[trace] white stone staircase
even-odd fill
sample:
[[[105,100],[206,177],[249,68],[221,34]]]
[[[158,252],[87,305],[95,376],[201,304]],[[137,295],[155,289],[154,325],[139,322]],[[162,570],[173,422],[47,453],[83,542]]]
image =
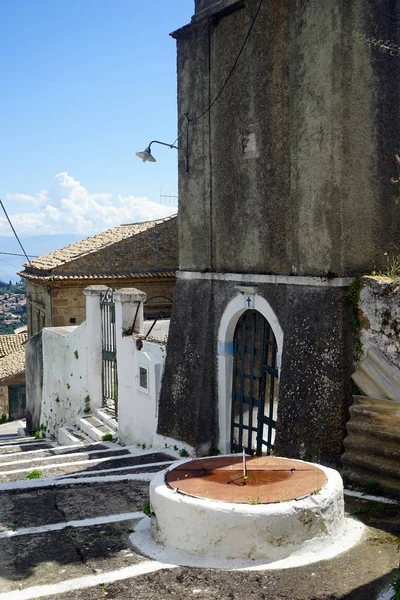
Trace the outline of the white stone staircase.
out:
[[[65,426],[59,429],[58,436],[58,442],[62,445],[85,445],[92,442],[118,442],[118,423],[116,419],[104,409],[96,409],[94,412],[87,415],[83,415],[77,419],[75,426]]]
[[[122,579],[140,572],[141,564],[152,567],[147,560],[133,549],[128,538],[143,515],[142,511],[148,499],[148,484],[154,474],[176,460],[176,453],[150,449],[145,451],[136,447],[124,448],[112,442],[90,442],[85,434],[78,432],[77,444],[61,446],[50,440],[0,435],[0,595],[6,597],[14,593],[23,597],[35,598],[63,592],[71,588],[78,598],[85,587],[100,587],[106,578]]]

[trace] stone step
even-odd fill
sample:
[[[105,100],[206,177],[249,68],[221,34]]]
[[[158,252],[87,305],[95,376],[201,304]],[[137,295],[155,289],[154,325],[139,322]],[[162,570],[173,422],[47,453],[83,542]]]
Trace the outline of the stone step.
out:
[[[67,485],[44,489],[22,489],[15,492],[3,492],[0,497],[0,592],[5,593],[38,585],[43,585],[127,567],[148,559],[135,553],[129,542],[129,537],[142,515],[143,507],[148,498],[148,483],[139,481],[98,482],[76,486]]]
[[[28,443],[16,444],[12,444],[0,446],[0,456],[5,454],[22,453],[27,452],[32,450],[36,450],[49,449],[54,447],[54,444],[52,442],[44,440],[35,440]]]
[[[0,448],[4,446],[20,445],[23,444],[38,443],[42,442],[44,438],[43,439],[32,437],[25,437],[13,436],[11,437],[7,437],[0,439]]]
[[[96,409],[95,414],[96,417],[105,424],[116,432],[118,429],[118,422],[113,412],[106,408],[102,408],[100,409]]]
[[[175,459],[162,453],[157,453],[138,456],[133,456],[128,452],[125,454],[120,454],[98,458],[73,461],[56,462],[48,461],[40,461],[27,465],[15,463],[4,467],[0,473],[0,484],[4,483],[35,479],[39,479],[58,478],[64,476],[75,474],[79,474],[83,477],[93,474],[102,476],[120,470],[126,471],[128,468],[148,464],[159,463],[173,460]]]
[[[64,455],[86,453],[92,451],[109,450],[108,446],[104,444],[96,442],[91,443],[93,444],[88,444],[86,447],[73,445],[74,446],[52,446],[39,449],[35,448],[31,450],[29,448],[25,451],[5,453],[0,453],[0,467],[5,462],[16,462],[36,457],[53,457],[60,455]]]
[[[57,439],[58,443],[62,446],[72,446],[70,445],[79,446],[83,446],[88,444],[92,441],[88,437],[74,427],[70,426],[65,426],[58,429],[57,435]]]
[[[2,491],[0,495],[0,531],[7,531],[21,528],[43,526],[47,524],[63,522],[73,520],[95,518],[111,514],[125,513],[142,510],[144,502],[148,499],[148,481],[124,480],[122,481],[106,481],[72,485],[59,483],[56,487],[24,488]]]
[[[26,436],[21,436],[17,433],[6,433],[4,434],[0,434],[0,444],[4,444],[12,442],[17,440],[21,440],[21,438]]]
[[[67,527],[59,531],[41,532],[34,536],[18,536],[0,540],[0,592],[9,592],[13,590],[22,592],[26,588],[38,585],[54,584],[79,577],[105,573],[146,562],[148,559],[134,551],[129,542],[129,537],[140,519],[134,519],[85,527]],[[19,556],[19,566],[16,571],[14,556]],[[100,591],[102,581],[100,577],[98,585]],[[78,590],[76,598],[81,597]]]
[[[136,518],[89,526],[68,526],[58,531],[45,531],[32,535],[14,536],[8,539],[0,539],[0,591],[6,596],[13,591],[23,597],[24,589],[58,583],[90,575],[93,579],[93,584],[97,583],[98,597],[106,598],[102,591],[107,589],[101,577],[110,572],[147,562],[147,558],[134,551],[128,539],[141,517],[136,514]],[[74,594],[75,598],[85,597],[78,589]],[[18,567],[15,560],[18,556]]]
[[[96,441],[103,441],[105,436],[111,436],[114,440],[115,436],[115,431],[98,418],[92,415],[87,417],[82,417],[77,421],[76,426],[78,430],[81,429],[83,433],[93,440]]]
[[[60,452],[48,454],[34,453],[23,453],[8,457],[4,455],[0,457],[0,472],[13,469],[28,467],[40,467],[47,464],[52,464],[54,465],[68,463],[75,463],[80,461],[89,460],[94,461],[98,459],[109,457],[114,457],[126,455],[130,455],[129,450],[124,448],[108,449],[110,448],[89,450],[90,445],[83,447],[75,447],[71,452],[71,450],[64,453]]]
[[[169,462],[167,463],[151,464],[152,466],[121,467],[113,469],[107,469],[107,471],[102,471],[100,468],[92,472],[74,473],[71,475],[66,475],[59,478],[61,480],[67,479],[69,481],[74,480],[78,481],[79,479],[96,478],[106,476],[112,476],[139,475],[156,473],[165,469],[172,463]]]

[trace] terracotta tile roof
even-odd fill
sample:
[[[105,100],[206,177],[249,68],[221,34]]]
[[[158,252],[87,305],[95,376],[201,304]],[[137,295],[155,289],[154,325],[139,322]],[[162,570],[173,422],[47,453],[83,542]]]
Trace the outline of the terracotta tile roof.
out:
[[[27,332],[18,334],[14,334],[0,335],[0,358],[2,358],[13,353],[21,351],[25,352],[25,348],[24,344],[27,339]]]
[[[80,278],[76,272],[69,275],[64,266],[77,260],[105,249],[125,240],[154,229],[157,226],[167,222],[176,220],[177,214],[167,218],[150,221],[122,225],[105,231],[39,257],[33,260],[29,263],[24,263],[25,270],[17,273],[23,277],[31,279],[38,278],[43,279],[55,274],[51,272],[61,267],[63,272],[57,274],[57,279],[69,279]],[[105,276],[97,273],[92,278],[101,279]],[[127,278],[131,277],[131,273],[121,274],[121,278]],[[107,273],[105,278],[108,278],[115,273]],[[86,279],[87,275],[83,274],[82,279]],[[167,238],[164,243],[168,244],[169,240]],[[121,271],[116,270],[115,274]]]
[[[53,281],[67,281],[74,280],[89,281],[108,280],[111,278],[116,280],[139,279],[151,278],[170,277],[175,277],[176,269],[174,268],[166,268],[162,270],[152,271],[140,271],[123,273],[93,274],[79,274],[69,273],[44,275],[38,274],[33,274],[26,272],[19,272],[18,274],[29,280],[37,280],[50,282]]]
[[[23,348],[21,351],[15,352],[4,357],[0,358],[0,380],[13,376],[25,373],[25,351]]]
[[[0,335],[0,380],[16,375],[21,374],[25,372],[25,347],[24,343],[27,339],[27,332],[19,334]]]

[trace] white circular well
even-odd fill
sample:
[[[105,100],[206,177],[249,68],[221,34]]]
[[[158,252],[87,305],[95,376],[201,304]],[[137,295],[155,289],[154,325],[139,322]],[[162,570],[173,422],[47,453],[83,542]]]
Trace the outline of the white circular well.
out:
[[[167,549],[175,550],[206,558],[278,561],[305,549],[315,549],[334,542],[344,536],[346,529],[346,520],[344,514],[343,487],[342,480],[338,472],[329,468],[315,465],[325,473],[327,481],[323,488],[301,499],[267,504],[245,504],[195,497],[183,494],[167,485],[165,480],[168,469],[157,474],[150,485],[150,500],[153,513],[152,524],[152,533],[153,539]],[[174,468],[189,461],[184,460],[172,466]],[[295,461],[301,465],[308,465],[302,461]]]

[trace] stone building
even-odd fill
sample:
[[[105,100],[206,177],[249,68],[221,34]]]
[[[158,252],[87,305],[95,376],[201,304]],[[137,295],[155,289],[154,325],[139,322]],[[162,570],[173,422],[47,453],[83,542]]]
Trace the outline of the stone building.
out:
[[[174,33],[178,50],[178,130],[188,129],[179,139],[180,257],[160,403],[158,433],[190,443],[201,454],[216,446],[223,452],[245,448],[249,452],[274,452],[338,466],[351,396],[351,374],[353,366],[353,316],[346,292],[354,277],[380,267],[391,244],[400,246],[400,212],[394,201],[396,192],[391,183],[400,136],[399,105],[400,61],[360,41],[353,32],[399,44],[399,7],[389,0],[355,0],[347,3],[328,0],[196,0],[192,22]],[[248,35],[239,59],[239,50]]]
[[[25,344],[27,337],[27,333],[0,335],[0,416],[4,415],[11,420],[24,418],[26,405],[25,382]]]
[[[132,287],[140,287],[147,295],[148,301],[145,308],[148,317],[152,317],[161,311],[168,317],[170,313],[175,282],[175,273],[178,262],[178,244],[177,215],[163,219],[124,225],[108,230],[35,259],[24,265],[25,269],[18,274],[26,280],[27,314],[29,336],[33,336],[44,327],[72,325],[77,325],[85,321],[85,299],[83,291],[89,284],[106,285],[113,288]]]

